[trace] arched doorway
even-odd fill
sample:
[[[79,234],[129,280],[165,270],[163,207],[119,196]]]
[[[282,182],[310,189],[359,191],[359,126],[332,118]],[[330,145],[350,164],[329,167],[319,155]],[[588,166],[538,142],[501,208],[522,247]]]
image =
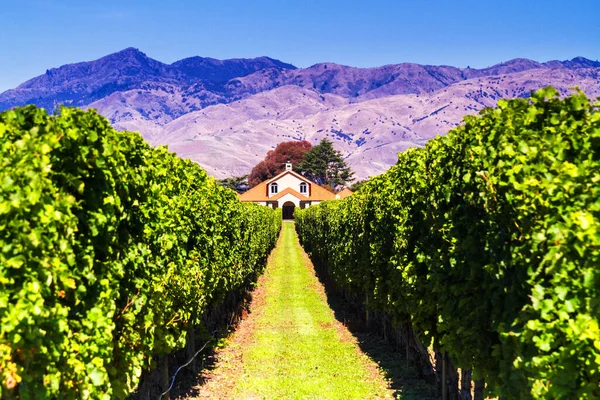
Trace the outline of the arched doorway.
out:
[[[282,207],[283,219],[287,219],[288,220],[293,219],[293,215],[295,207],[294,203],[290,201],[284,203]]]

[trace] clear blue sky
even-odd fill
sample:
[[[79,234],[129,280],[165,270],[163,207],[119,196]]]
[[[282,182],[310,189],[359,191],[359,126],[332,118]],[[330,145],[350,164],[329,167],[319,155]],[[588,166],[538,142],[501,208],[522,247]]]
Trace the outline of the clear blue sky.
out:
[[[218,58],[251,57],[266,55],[303,67],[326,61],[361,67],[406,62],[482,67],[517,57],[524,57],[542,61],[572,58],[579,55],[592,59],[600,59],[600,0],[479,0],[475,1],[401,0],[293,0],[100,0],[0,0],[0,91],[11,88],[32,77],[44,73],[46,69],[74,62],[92,60],[127,47],[137,47],[151,57],[169,63],[185,57],[196,55]]]

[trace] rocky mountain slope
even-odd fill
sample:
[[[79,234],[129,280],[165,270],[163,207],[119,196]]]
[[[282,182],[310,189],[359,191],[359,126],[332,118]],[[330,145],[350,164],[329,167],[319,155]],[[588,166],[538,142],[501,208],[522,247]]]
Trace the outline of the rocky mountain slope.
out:
[[[115,93],[136,89],[149,91],[154,90],[165,90],[170,92],[176,89],[184,92],[191,87],[200,86],[215,91],[222,90],[223,83],[236,77],[241,77],[266,68],[279,69],[295,69],[295,66],[265,57],[250,59],[215,60],[210,58],[194,57],[181,60],[169,65],[150,58],[137,49],[129,48],[93,61],[67,65],[48,70],[45,74],[34,78],[13,89],[0,94],[0,110],[13,106],[34,103],[41,107],[53,109],[60,104],[84,106]]]
[[[286,140],[308,140],[315,144],[323,137],[329,137],[345,155],[359,178],[382,173],[395,163],[398,152],[410,147],[421,146],[432,137],[445,133],[459,124],[464,116],[495,105],[498,99],[527,96],[531,91],[551,84],[566,95],[573,86],[578,86],[592,97],[600,97],[600,73],[594,69],[568,70],[537,69],[493,77],[472,78],[431,93],[421,94],[395,95],[356,102],[331,94],[321,95],[311,90],[290,85],[264,92],[230,104],[213,106],[188,114],[167,124],[155,135],[148,138],[154,143],[168,144],[171,149],[205,166],[211,174],[219,176],[225,171],[235,175],[244,174],[276,144]]]
[[[494,105],[499,98],[527,97],[532,90],[552,84],[564,94],[577,85],[591,97],[600,97],[600,62],[579,57],[572,60],[541,63],[525,59],[516,59],[484,69],[460,68],[448,66],[426,66],[408,63],[371,68],[356,68],[329,63],[319,64],[303,69],[269,58],[218,60],[194,56],[168,65],[152,59],[138,50],[130,48],[94,61],[63,66],[52,70],[0,95],[0,109],[31,103],[50,109],[62,104],[96,108],[119,129],[138,130],[153,145],[165,144],[182,156],[195,160],[217,177],[245,174],[275,145],[283,140],[304,139],[317,142],[323,137],[331,137],[361,178],[383,172],[395,162],[397,152],[413,146],[421,146],[429,139],[458,125],[463,116]]]

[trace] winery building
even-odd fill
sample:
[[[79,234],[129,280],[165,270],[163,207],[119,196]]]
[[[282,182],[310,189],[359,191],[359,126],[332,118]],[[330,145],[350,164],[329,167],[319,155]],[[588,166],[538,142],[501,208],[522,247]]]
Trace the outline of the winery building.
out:
[[[263,182],[244,193],[239,196],[240,201],[245,202],[253,202],[274,208],[282,208],[283,219],[292,219],[294,210],[297,206],[301,209],[320,203],[322,201],[344,198],[353,193],[347,189],[338,194],[334,194],[292,170],[292,163],[287,163],[284,171],[276,176],[268,180]]]

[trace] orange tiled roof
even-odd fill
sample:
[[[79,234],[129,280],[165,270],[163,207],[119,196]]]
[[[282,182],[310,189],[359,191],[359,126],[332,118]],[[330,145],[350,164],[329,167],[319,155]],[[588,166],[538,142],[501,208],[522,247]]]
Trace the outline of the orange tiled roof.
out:
[[[267,182],[266,181],[259,184],[240,195],[239,198],[240,201],[265,201],[269,200],[267,194],[267,190],[266,186]]]
[[[293,171],[283,171],[283,172],[269,180],[263,182],[252,188],[239,196],[239,200],[244,202],[257,201],[274,201],[289,193],[302,200],[321,201],[335,199],[335,195],[324,188],[309,180]],[[273,196],[269,197],[267,193],[267,185],[286,174],[291,174],[297,177],[301,180],[310,184],[310,196],[303,195],[291,188],[287,188],[281,192]]]
[[[286,188],[286,189],[269,198],[269,200],[270,200],[274,201],[279,199],[287,194],[291,194],[298,198],[302,200],[309,200],[309,197],[306,196],[302,194],[291,188]]]
[[[311,183],[311,191],[310,200],[322,201],[335,199],[335,194],[320,186],[314,183]]]
[[[347,188],[345,188],[345,189],[337,193],[337,197],[338,195],[340,199],[343,199],[353,194],[354,192]]]

